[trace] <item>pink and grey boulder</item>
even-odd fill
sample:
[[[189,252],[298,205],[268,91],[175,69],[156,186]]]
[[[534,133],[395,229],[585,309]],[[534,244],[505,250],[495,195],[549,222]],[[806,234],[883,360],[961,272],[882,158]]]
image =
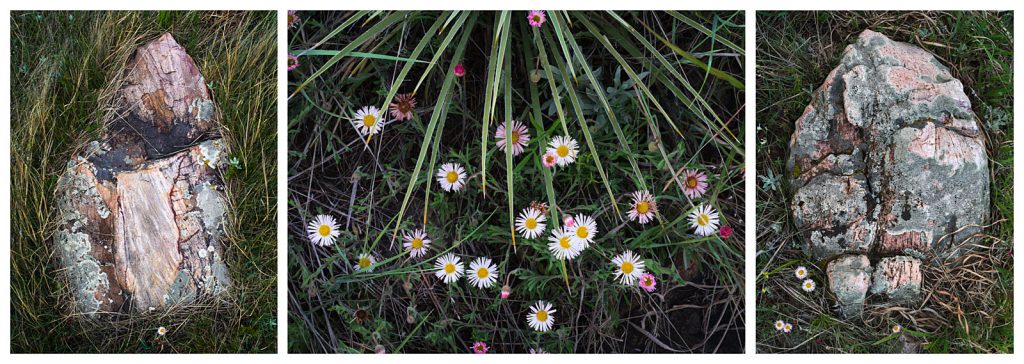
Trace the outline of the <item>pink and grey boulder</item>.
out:
[[[794,192],[791,202],[794,220],[811,259],[828,262],[829,286],[838,299],[842,316],[859,316],[868,293],[896,302],[912,302],[919,298],[922,264],[937,264],[958,257],[966,251],[970,236],[977,234],[989,214],[989,171],[986,150],[975,114],[961,84],[934,56],[921,48],[892,40],[881,34],[867,29],[845,50],[840,63],[814,93],[811,102],[796,122],[787,165]]]

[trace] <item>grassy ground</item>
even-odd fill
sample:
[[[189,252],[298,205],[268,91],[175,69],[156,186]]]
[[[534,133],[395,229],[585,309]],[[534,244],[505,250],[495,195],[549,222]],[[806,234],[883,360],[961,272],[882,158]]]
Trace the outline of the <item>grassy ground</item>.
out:
[[[758,12],[757,25],[757,156],[757,222],[758,230],[756,326],[758,352],[900,352],[904,342],[919,343],[926,352],[1013,352],[1013,265],[1012,246],[1013,54],[1012,13],[906,12]],[[863,320],[843,320],[834,315],[830,294],[807,295],[793,284],[792,269],[800,264],[809,267],[813,276],[823,277],[823,268],[808,260],[800,251],[788,207],[791,193],[784,170],[793,123],[810,101],[810,96],[838,61],[844,48],[863,30],[870,28],[896,40],[911,43],[932,52],[961,80],[986,133],[993,185],[991,192],[993,226],[987,229],[979,248],[964,261],[969,263],[948,269],[928,268],[924,273],[924,290],[929,299],[920,307],[903,308],[869,301]],[[794,332],[788,335],[777,332],[772,325],[778,319],[796,323]],[[907,329],[905,336],[890,335],[890,326],[900,324]]]
[[[302,64],[290,73],[289,128],[289,352],[467,352],[475,341],[485,341],[496,353],[522,353],[540,347],[549,352],[737,352],[743,349],[743,90],[743,25],[742,12],[704,13],[625,12],[614,14],[633,27],[627,29],[610,13],[548,13],[548,21],[539,29],[528,28],[525,12],[510,12],[505,23],[501,13],[373,12],[300,13],[300,25],[290,30],[289,45]],[[594,215],[600,231],[596,243],[564,268],[547,250],[547,231],[540,240],[517,237],[513,250],[509,219],[533,201],[548,203],[556,220],[564,213]],[[362,105],[383,105],[389,94],[413,92],[420,80],[415,118],[388,125],[366,143],[347,121]],[[466,261],[477,256],[492,257],[499,269],[499,283],[485,291],[462,282],[447,286],[432,275],[435,258],[449,249]],[[627,248],[637,252],[660,281],[654,294],[614,282],[610,258]],[[713,204],[736,233],[730,238],[695,236],[685,217],[699,203]],[[580,160],[551,174],[538,159],[546,140],[567,133],[580,142]],[[525,122],[533,138],[522,155],[510,159],[494,145],[494,128],[509,117]],[[645,226],[624,220],[631,201],[627,195],[644,186],[657,196],[661,219]],[[315,214],[332,214],[343,228],[337,245],[325,248],[310,245],[305,226]],[[435,243],[422,261],[401,253],[401,236],[392,244],[393,232],[423,226]],[[458,193],[441,192],[433,176],[441,163],[460,162],[470,175],[466,189]],[[557,310],[554,330],[540,334],[526,326],[527,309],[536,299],[552,302]],[[709,174],[710,190],[704,197],[690,202],[674,174],[691,167]],[[369,251],[382,262],[372,274],[353,272],[355,255]],[[467,68],[465,77],[453,78],[451,68],[460,61]],[[508,299],[499,298],[498,290],[506,282],[513,291]],[[573,66],[570,82],[566,54],[557,39],[564,41]],[[606,35],[618,58],[594,34]],[[541,77],[531,84],[530,75],[537,68]],[[453,82],[449,93],[443,85],[447,77]],[[414,58],[407,76],[401,70]],[[605,97],[614,114],[602,106]],[[566,28],[555,32],[556,20]],[[640,82],[631,81],[631,69]]]
[[[276,122],[276,14],[272,12],[11,12],[12,131],[11,164],[11,352],[276,352],[276,235],[275,230]],[[163,32],[171,32],[192,56],[208,81],[221,113],[230,147],[241,166],[225,175],[231,208],[225,252],[234,285],[228,302],[211,308],[188,310],[167,314],[135,316],[114,322],[92,322],[69,316],[70,297],[66,297],[66,285],[57,267],[50,242],[56,222],[52,198],[58,175],[79,143],[99,135],[103,96],[109,81],[116,77],[135,48]],[[163,340],[153,340],[160,325],[171,330]]]

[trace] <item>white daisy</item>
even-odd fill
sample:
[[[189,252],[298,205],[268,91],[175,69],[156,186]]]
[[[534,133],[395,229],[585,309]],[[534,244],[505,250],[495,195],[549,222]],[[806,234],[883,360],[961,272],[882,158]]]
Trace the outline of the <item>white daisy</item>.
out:
[[[553,140],[549,142],[547,151],[553,153],[556,157],[556,163],[560,166],[564,166],[574,162],[578,152],[578,143],[572,138],[568,136],[556,136]]]
[[[691,227],[695,228],[695,234],[702,236],[708,236],[717,232],[719,221],[719,214],[711,206],[703,204],[699,206],[690,214],[689,219],[691,223]]]
[[[435,261],[435,270],[436,268],[435,276],[449,284],[457,281],[463,274],[464,266],[460,258],[451,253],[445,254],[447,255],[442,256]]]
[[[897,324],[892,327],[892,332],[895,334],[901,333],[902,331],[902,326],[899,324]]]
[[[379,133],[387,122],[381,117],[381,111],[375,106],[364,106],[357,112],[351,122],[363,136],[372,135]]]
[[[441,166],[436,175],[437,180],[443,189],[448,192],[459,191],[465,186],[466,173],[462,166],[457,163],[446,163]]]
[[[617,266],[616,276],[622,284],[631,285],[635,283],[644,273],[644,269],[645,265],[643,261],[630,250],[626,250],[625,252],[613,258],[611,262]]]
[[[592,217],[580,214],[578,214],[574,219],[573,227],[568,230],[572,232],[571,237],[575,245],[579,245],[581,250],[586,249],[593,241],[598,231],[597,229],[596,222]]]
[[[808,273],[807,268],[803,266],[798,266],[795,270],[794,272],[795,276],[799,279],[803,279],[807,277]]]
[[[480,257],[471,262],[466,273],[470,283],[480,288],[487,288],[493,285],[497,280],[498,273],[497,268],[492,262],[491,259]]]
[[[554,323],[553,313],[557,312],[549,302],[542,301],[538,301],[530,308],[531,312],[527,316],[527,320],[530,327],[538,331],[545,332],[551,329]]]
[[[633,200],[631,209],[628,214],[630,221],[637,220],[642,224],[646,224],[654,219],[654,216],[657,211],[657,206],[652,195],[649,191],[643,190],[632,193]]]
[[[377,263],[375,257],[370,254],[366,253],[360,253],[357,258],[357,264],[353,266],[353,270],[360,271],[372,272],[374,268],[373,266]]]
[[[778,331],[782,331],[786,324],[785,322],[781,320],[777,320],[774,324],[775,329]]]
[[[333,245],[340,232],[336,221],[334,217],[329,215],[317,215],[307,226],[308,236],[314,245],[325,246]]]
[[[792,328],[792,324],[788,323],[787,322],[784,326],[782,331],[786,333],[787,333],[791,332]]]
[[[814,291],[816,287],[816,283],[812,280],[810,279],[806,279],[802,284],[802,289],[807,292],[812,292]]]
[[[545,221],[546,217],[542,212],[532,207],[525,208],[516,220],[516,230],[526,238],[531,239],[541,235],[546,227]]]
[[[582,252],[581,245],[574,243],[571,237],[572,233],[563,229],[553,229],[549,238],[550,243],[548,245],[550,252],[557,258],[563,260],[571,260],[578,256]]]
[[[416,258],[424,256],[431,242],[423,230],[417,229],[411,233],[406,233],[403,237],[405,241],[403,244],[405,250],[409,251],[411,257]]]

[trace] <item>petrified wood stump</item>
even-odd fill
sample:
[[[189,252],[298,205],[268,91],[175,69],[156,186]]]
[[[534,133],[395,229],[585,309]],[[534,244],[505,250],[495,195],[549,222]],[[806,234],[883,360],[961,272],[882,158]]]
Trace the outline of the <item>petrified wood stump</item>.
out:
[[[137,49],[126,67],[100,139],[89,143],[71,160],[59,181],[56,193],[61,225],[54,239],[59,260],[69,279],[76,310],[89,316],[107,312],[146,312],[190,303],[203,296],[213,296],[223,292],[231,285],[220,242],[227,205],[218,171],[224,165],[225,145],[220,138],[218,117],[205,80],[191,58],[169,33]]]
[[[839,65],[830,73],[794,126],[788,163],[794,193],[791,206],[795,224],[801,230],[808,254],[814,259],[828,262],[830,285],[838,300],[841,314],[848,316],[860,314],[866,290],[895,301],[914,301],[921,288],[921,264],[938,264],[964,254],[964,240],[979,232],[989,213],[989,172],[984,140],[962,84],[930,53],[912,45],[893,41],[881,34],[866,29],[845,51]]]

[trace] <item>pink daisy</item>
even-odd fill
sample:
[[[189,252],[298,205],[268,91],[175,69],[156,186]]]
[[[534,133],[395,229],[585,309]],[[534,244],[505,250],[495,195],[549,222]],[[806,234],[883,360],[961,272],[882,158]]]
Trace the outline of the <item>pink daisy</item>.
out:
[[[287,13],[287,23],[289,28],[291,28],[295,26],[299,23],[300,19],[295,10],[289,10]]]
[[[413,110],[416,105],[416,100],[412,94],[400,94],[395,96],[394,100],[389,107],[391,116],[393,117],[395,121],[401,121],[411,119],[413,114]]]
[[[299,64],[298,58],[297,56],[290,54],[288,56],[288,65],[287,70],[290,71],[298,67],[300,63]]]
[[[557,156],[552,152],[554,151],[549,151],[543,155],[542,158],[542,163],[544,167],[553,167],[556,165],[557,161]]]
[[[573,217],[570,215],[566,214],[564,215],[563,216],[563,225],[567,228],[571,228],[575,226],[575,222]]]
[[[523,152],[525,147],[530,140],[530,136],[525,126],[520,122],[512,119],[511,128],[511,147],[513,156],[517,156]],[[495,136],[497,139],[497,145],[500,150],[505,151],[506,139],[506,126],[509,122],[505,122],[498,126]]]
[[[487,345],[486,343],[477,341],[471,347],[474,353],[479,354],[485,354],[490,349]]]
[[[655,276],[649,273],[644,273],[639,280],[639,286],[647,292],[651,292],[655,291],[657,283]]]
[[[728,238],[733,234],[733,230],[730,227],[726,226],[721,226],[719,230],[719,233],[722,238]]]
[[[685,170],[684,188],[684,193],[688,198],[693,199],[698,198],[706,192],[708,187],[707,176],[702,172],[695,170],[690,170]]]
[[[530,26],[540,28],[546,20],[546,16],[544,11],[540,10],[531,10],[528,15],[528,19]]]
[[[465,74],[465,67],[460,63],[454,67],[454,72],[457,77],[463,77]]]

